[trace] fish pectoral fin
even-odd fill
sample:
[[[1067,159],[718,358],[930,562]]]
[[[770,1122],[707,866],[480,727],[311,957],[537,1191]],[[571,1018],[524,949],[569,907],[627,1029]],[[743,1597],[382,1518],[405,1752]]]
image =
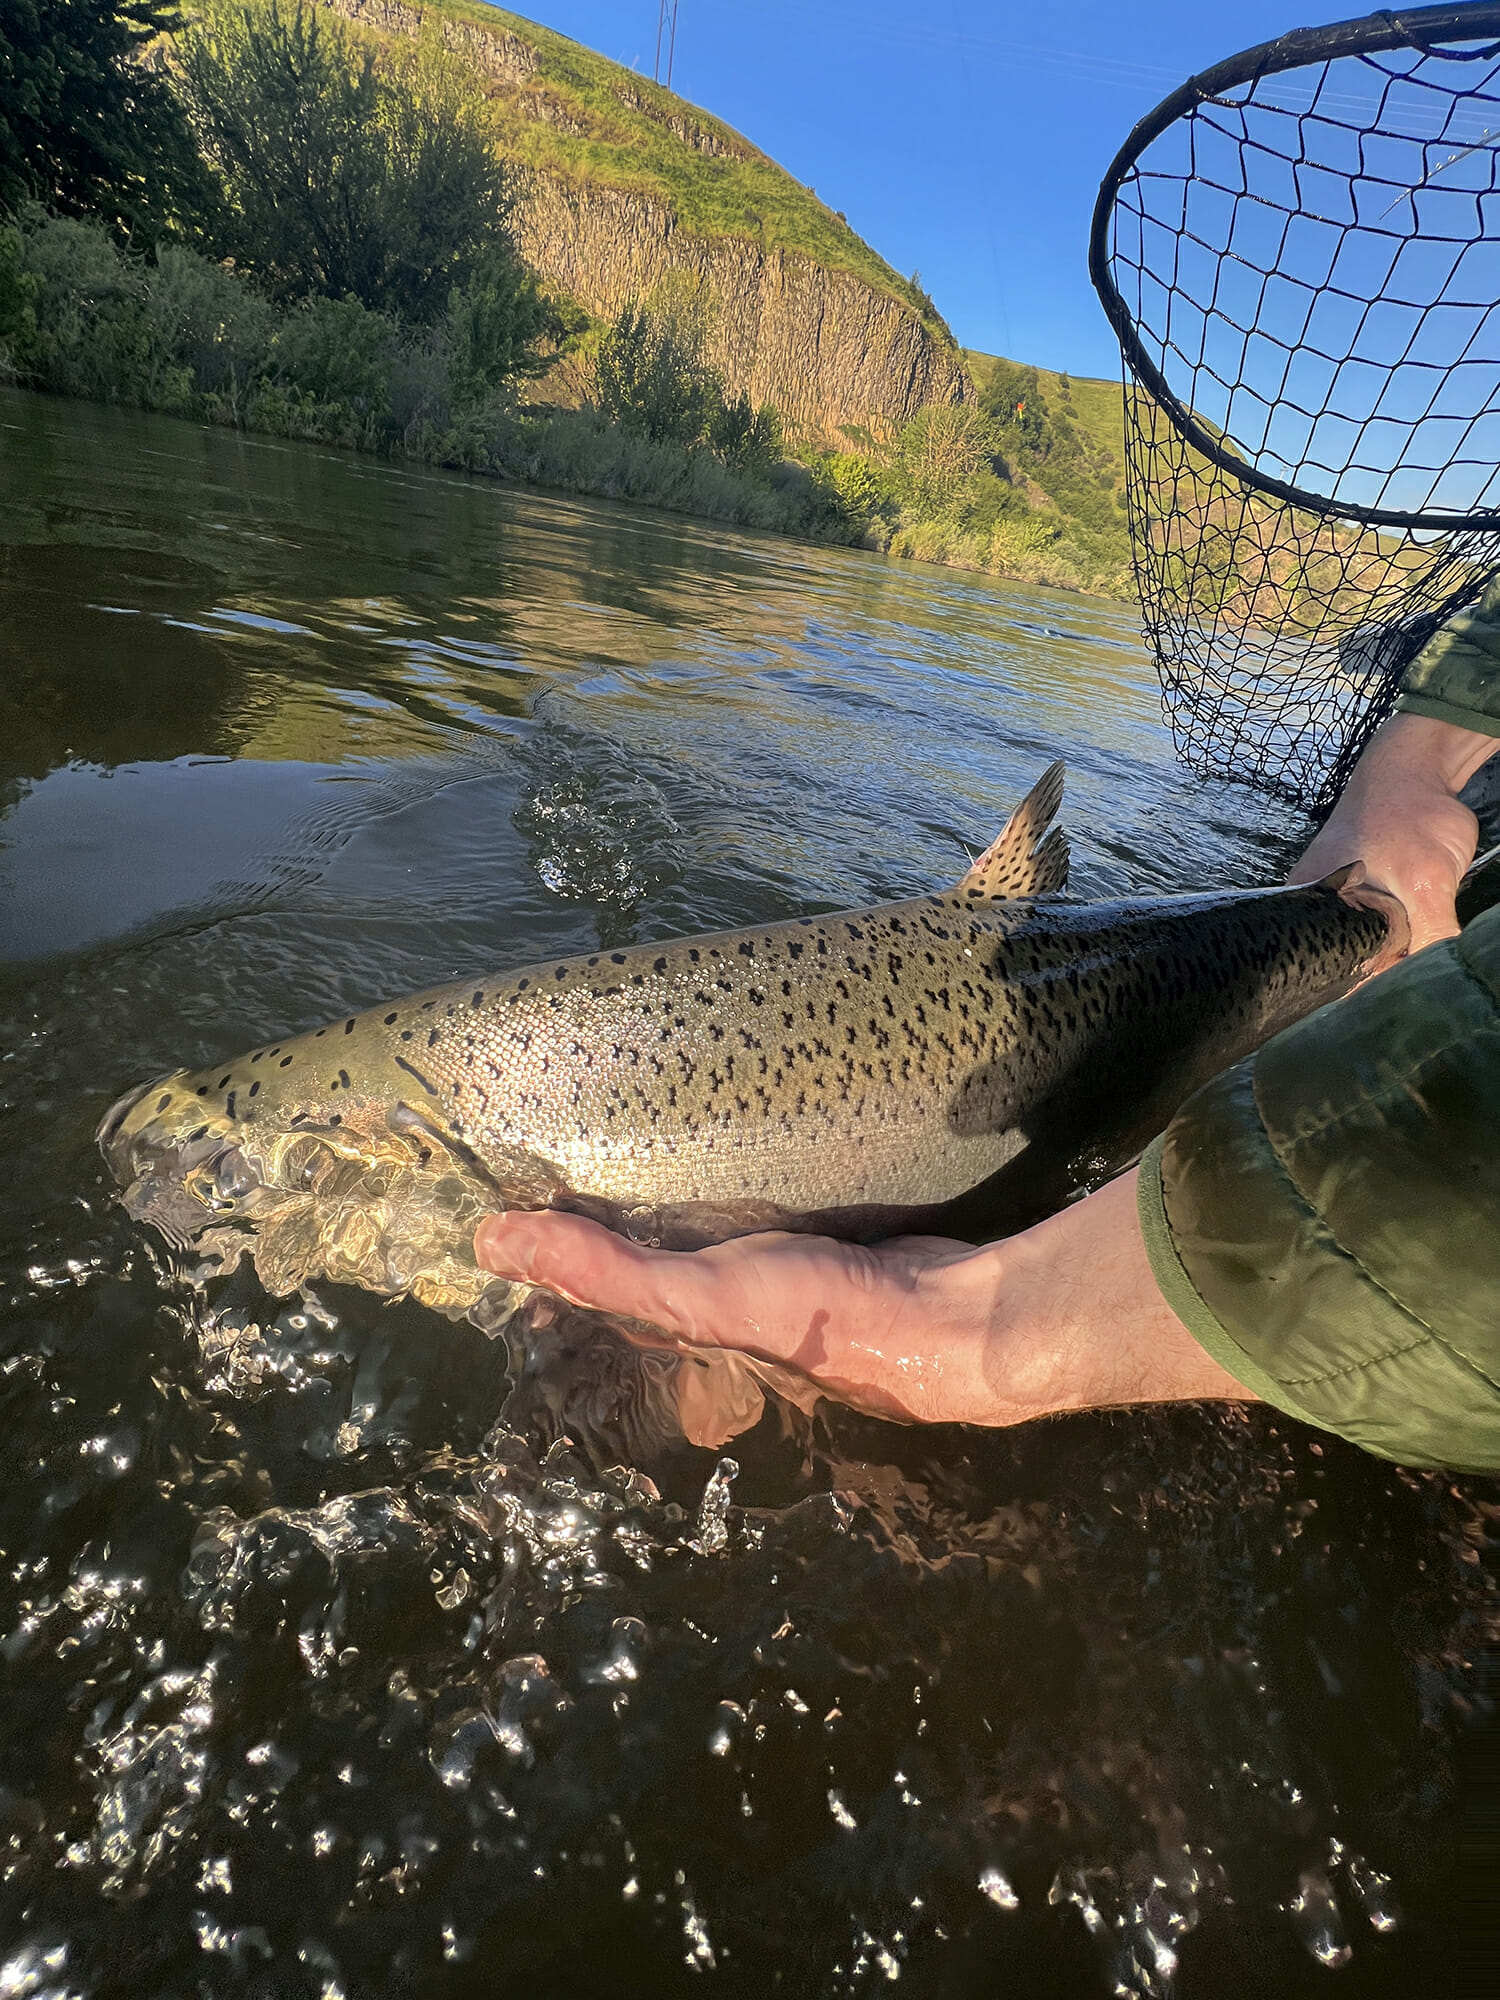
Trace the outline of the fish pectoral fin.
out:
[[[1060,806],[1064,780],[1063,762],[1053,762],[1012,814],[991,846],[977,859],[957,885],[958,893],[975,902],[1029,897],[1061,890],[1068,884],[1069,848],[1065,832],[1059,827],[1049,827]]]

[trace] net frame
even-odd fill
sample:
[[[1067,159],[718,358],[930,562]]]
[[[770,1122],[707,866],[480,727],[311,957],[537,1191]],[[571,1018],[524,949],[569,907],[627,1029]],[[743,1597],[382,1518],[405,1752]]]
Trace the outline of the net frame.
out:
[[[1199,773],[1258,785],[1318,811],[1334,800],[1369,735],[1395,704],[1405,668],[1431,635],[1500,573],[1500,349],[1446,363],[1410,359],[1429,318],[1443,335],[1452,271],[1424,305],[1378,285],[1343,355],[1305,339],[1320,299],[1286,249],[1296,224],[1336,234],[1324,294],[1355,297],[1331,280],[1345,241],[1395,243],[1391,272],[1407,249],[1458,244],[1455,273],[1470,248],[1500,246],[1500,4],[1470,0],[1300,29],[1229,58],[1185,82],[1136,125],[1103,177],[1088,246],[1090,275],[1122,347],[1130,541],[1146,636],[1156,657],[1167,718],[1183,759]],[[1331,387],[1313,412],[1287,386],[1314,356],[1335,386],[1374,364],[1355,352],[1373,312],[1396,305],[1417,310],[1415,328],[1389,374],[1425,369],[1438,385],[1417,422],[1381,415],[1383,387],[1362,420],[1339,410]],[[1480,369],[1480,406],[1461,435],[1484,449],[1455,463],[1478,480],[1478,492],[1457,504],[1440,490],[1453,467],[1405,463],[1433,409],[1465,367]],[[1428,185],[1470,156],[1458,234],[1424,232]],[[1283,318],[1295,287],[1311,299],[1298,334],[1223,304],[1237,290],[1260,310],[1275,285]],[[1421,92],[1452,101],[1434,136],[1399,129]],[[1454,105],[1485,107],[1485,130],[1450,158]],[[1358,120],[1335,82],[1375,84],[1375,117]],[[1487,346],[1500,321],[1482,298],[1464,302]],[[1370,434],[1395,457],[1383,470],[1355,457]],[[1257,448],[1237,436],[1238,412],[1264,412]],[[1343,177],[1347,214],[1331,217],[1305,205],[1304,188],[1336,208]],[[1328,442],[1353,427],[1355,440],[1342,464],[1328,464]],[[1302,459],[1270,444],[1302,426]],[[1228,218],[1218,238],[1202,234],[1203,215]],[[1370,188],[1396,197],[1372,220]],[[1431,474],[1425,494],[1401,493],[1422,473]],[[1402,183],[1402,158],[1428,163]],[[1373,499],[1349,489],[1375,482]]]

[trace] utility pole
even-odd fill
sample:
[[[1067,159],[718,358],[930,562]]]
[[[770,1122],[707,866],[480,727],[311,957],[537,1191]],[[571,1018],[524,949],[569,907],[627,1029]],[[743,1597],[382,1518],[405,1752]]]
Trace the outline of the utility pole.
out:
[[[679,0],[659,0],[658,21],[654,78],[657,83],[662,83],[662,57],[664,40],[666,45],[666,88],[671,89],[675,51],[675,42]]]

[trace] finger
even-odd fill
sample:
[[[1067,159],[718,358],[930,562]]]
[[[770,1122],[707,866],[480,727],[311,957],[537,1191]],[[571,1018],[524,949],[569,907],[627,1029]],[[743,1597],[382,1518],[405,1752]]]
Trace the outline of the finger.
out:
[[[722,1285],[716,1273],[701,1266],[702,1253],[660,1252],[629,1242],[584,1217],[546,1211],[502,1213],[488,1218],[475,1233],[475,1256],[483,1269],[544,1287],[579,1305],[643,1320],[689,1340],[715,1342],[716,1303],[722,1311]]]

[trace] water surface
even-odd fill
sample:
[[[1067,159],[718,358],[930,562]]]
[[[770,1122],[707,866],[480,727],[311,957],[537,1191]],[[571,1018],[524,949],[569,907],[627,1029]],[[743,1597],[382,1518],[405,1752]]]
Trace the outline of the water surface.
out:
[[[0,395],[0,1581],[0,1991],[19,1994],[867,1993],[1228,1995],[1342,1993],[1421,1991],[1460,1924],[1450,1872],[1473,1654],[1485,1629],[1494,1484],[1404,1474],[1268,1415],[1198,1410],[1076,1418],[994,1436],[774,1411],[735,1447],[738,1477],[689,1447],[634,1467],[573,1442],[551,1383],[466,1326],[330,1288],[309,1301],[272,1301],[244,1274],[195,1296],[112,1204],[91,1131],[128,1084],[479,967],[912,894],[956,878],[1052,755],[1067,757],[1075,886],[1087,894],[1273,880],[1306,830],[1248,794],[1192,784],[1172,762],[1147,662],[1121,607],[6,392]]]

